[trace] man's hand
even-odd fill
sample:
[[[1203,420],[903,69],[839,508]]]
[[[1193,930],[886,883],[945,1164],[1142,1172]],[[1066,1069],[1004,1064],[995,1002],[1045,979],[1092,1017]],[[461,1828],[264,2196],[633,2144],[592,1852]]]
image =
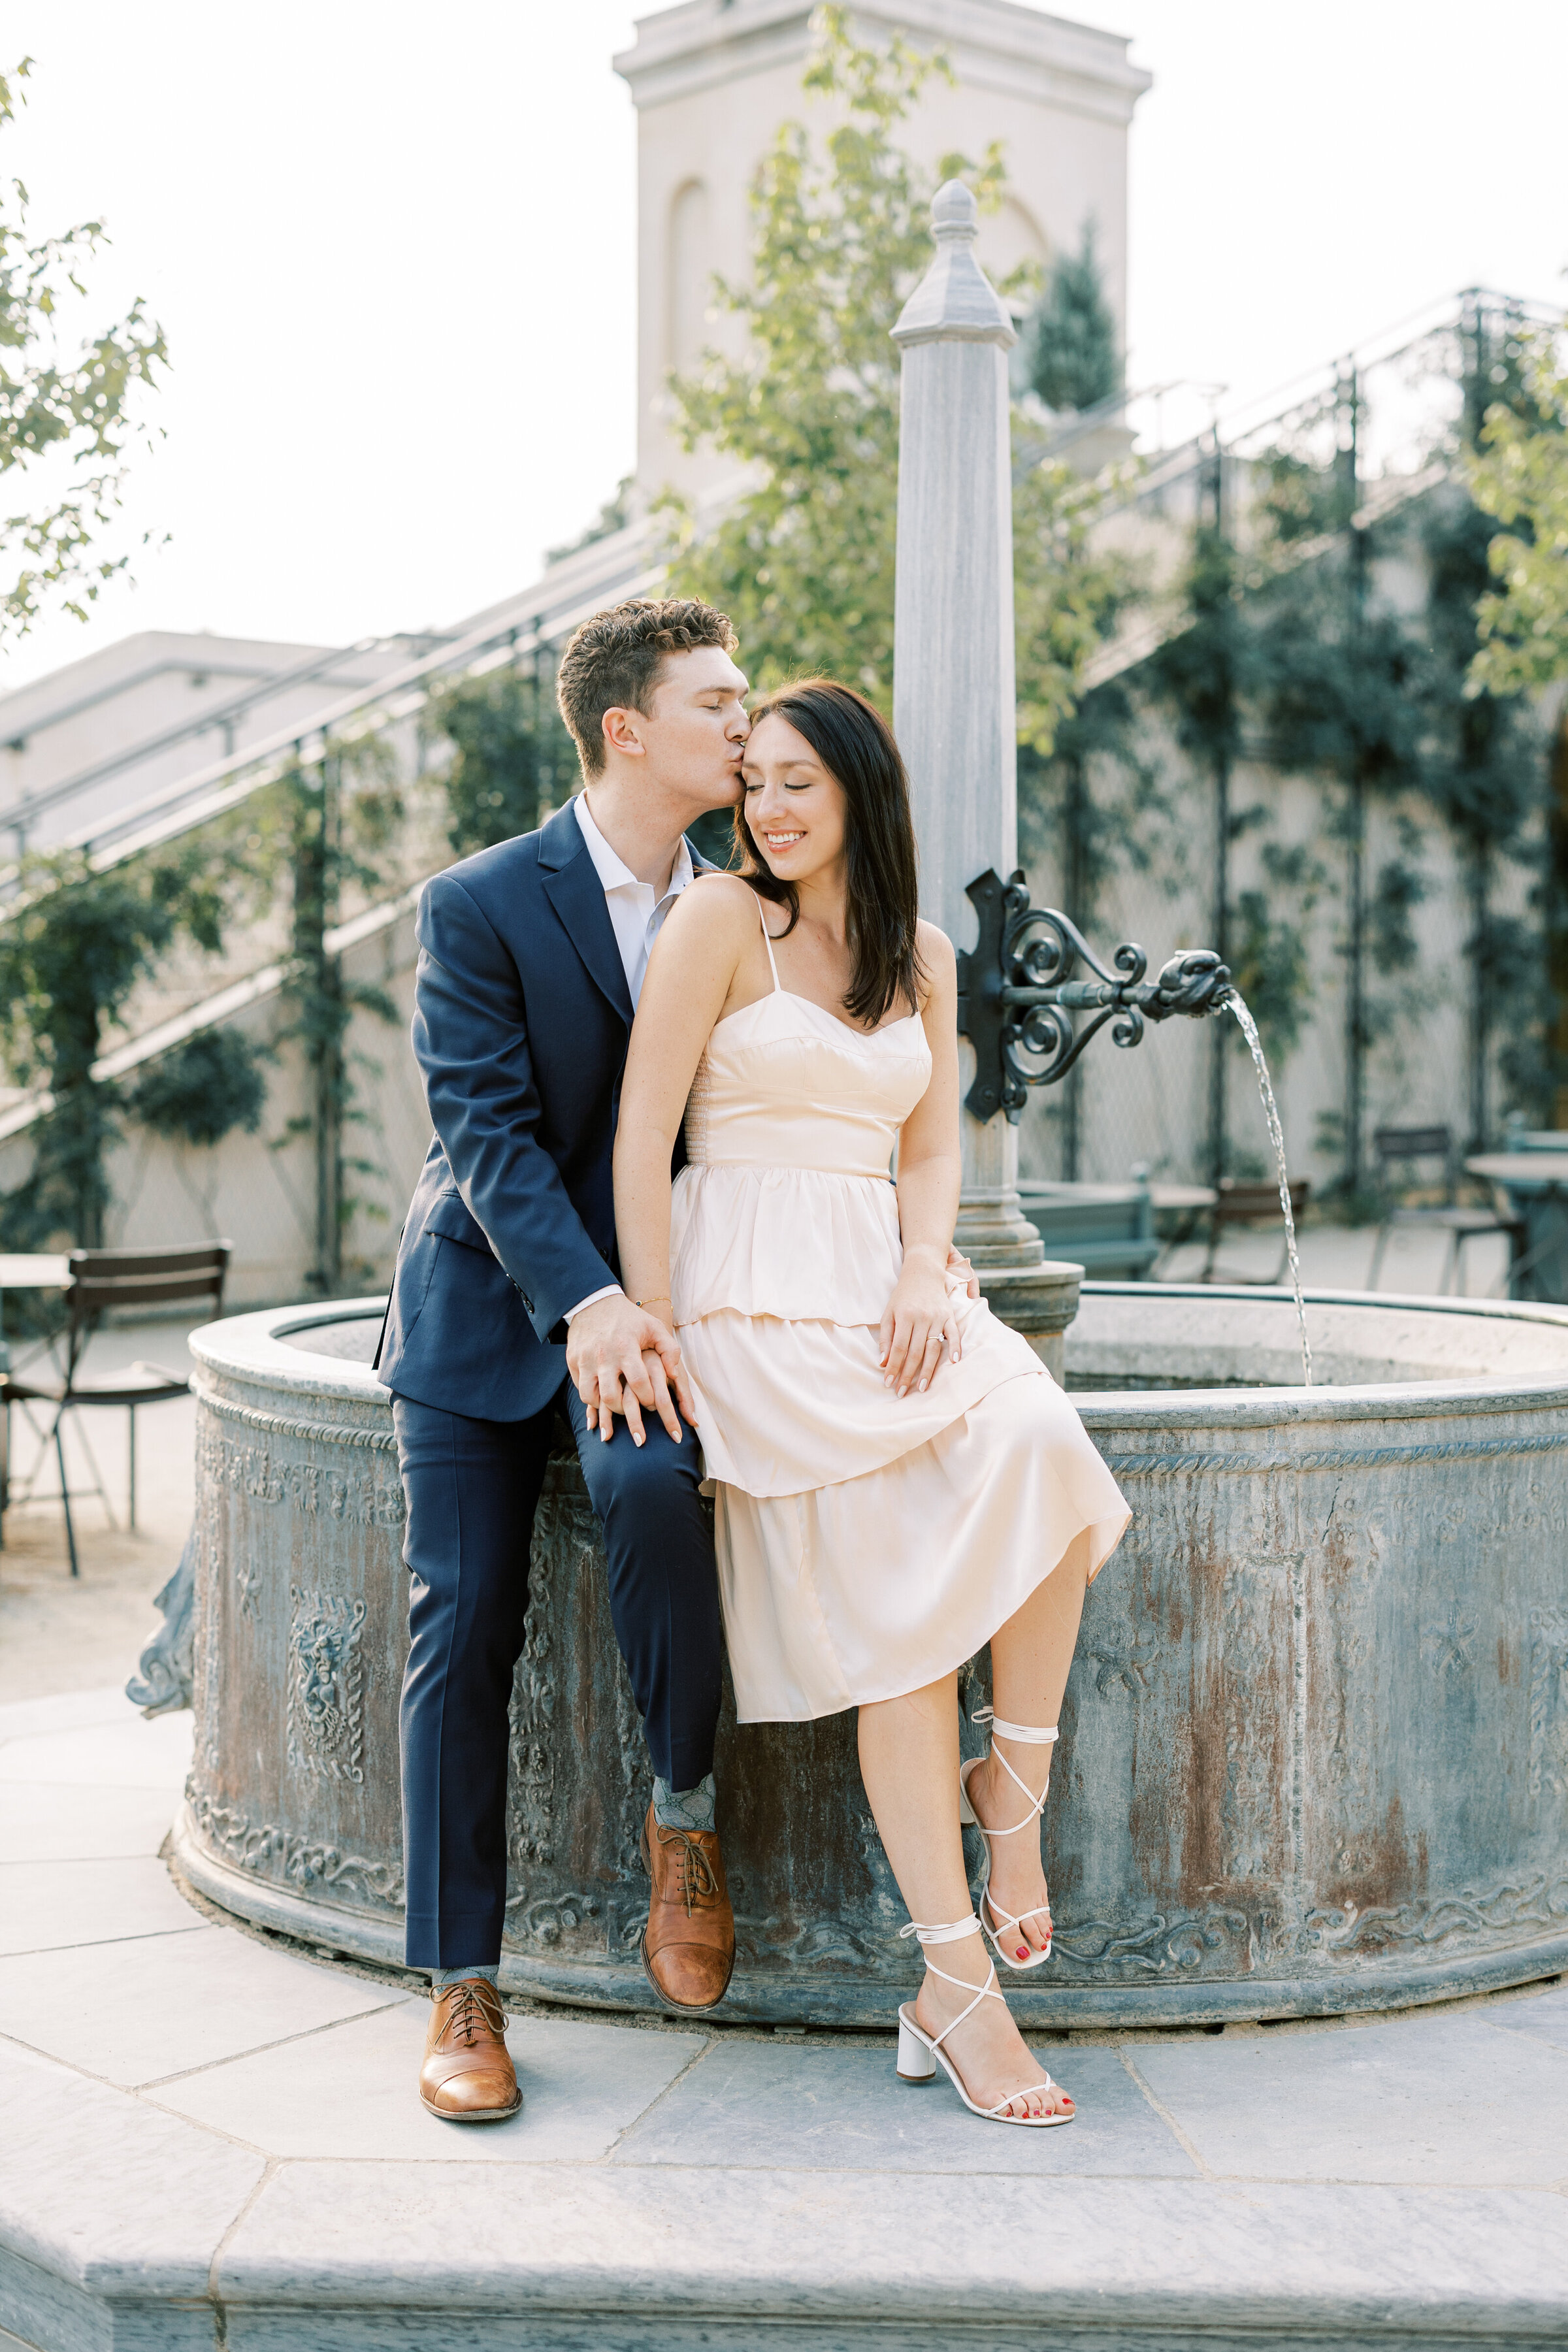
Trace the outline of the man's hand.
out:
[[[950,1276],[963,1279],[965,1285],[967,1298],[976,1300],[982,1296],[979,1277],[967,1257],[953,1245],[950,1245],[947,1263],[947,1272]]]
[[[567,1370],[593,1423],[596,1421],[603,1442],[613,1436],[615,1415],[624,1414],[636,1444],[645,1443],[644,1411],[658,1417],[673,1441],[681,1441],[680,1415],[694,1427],[697,1416],[677,1339],[667,1325],[621,1295],[602,1298],[573,1318],[567,1339]]]

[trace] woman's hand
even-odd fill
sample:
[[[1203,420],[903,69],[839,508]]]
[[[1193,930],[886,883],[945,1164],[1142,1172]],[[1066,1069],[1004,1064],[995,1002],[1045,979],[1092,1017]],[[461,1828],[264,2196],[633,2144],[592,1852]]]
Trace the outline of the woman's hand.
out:
[[[912,1387],[921,1392],[929,1386],[945,1353],[956,1363],[962,1352],[957,1313],[947,1286],[944,1253],[926,1245],[918,1245],[905,1253],[901,1272],[879,1326],[879,1358],[887,1385],[895,1387],[900,1398]]]

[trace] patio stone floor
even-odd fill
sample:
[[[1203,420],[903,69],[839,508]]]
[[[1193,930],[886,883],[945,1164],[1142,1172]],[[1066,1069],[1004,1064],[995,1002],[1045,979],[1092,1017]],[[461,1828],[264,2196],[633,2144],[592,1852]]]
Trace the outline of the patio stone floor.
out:
[[[179,2352],[199,2346],[272,2352],[742,2347],[778,2352],[1091,2347],[1101,2352],[1395,2346],[1417,2352],[1568,2340],[1568,1983],[1362,2022],[1072,2037],[1040,2048],[1081,2109],[1065,2130],[1006,2134],[971,2118],[942,2083],[916,2095],[895,2080],[893,2036],[786,2036],[752,2029],[622,2021],[524,2005],[510,2032],[526,2105],[512,2124],[464,2132],[425,2116],[414,2095],[426,2004],[413,1979],[334,1965],[194,1908],[159,1858],[186,1769],[189,1716],[144,1722],[113,1687],[0,1706],[0,2340],[60,2352]]]

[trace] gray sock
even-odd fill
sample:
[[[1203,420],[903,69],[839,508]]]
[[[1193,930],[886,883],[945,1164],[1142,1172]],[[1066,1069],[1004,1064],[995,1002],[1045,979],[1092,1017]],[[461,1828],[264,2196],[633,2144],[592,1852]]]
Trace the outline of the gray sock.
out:
[[[675,1792],[663,1779],[655,1778],[653,1802],[656,1819],[663,1827],[679,1828],[693,1832],[712,1832],[715,1828],[716,1783],[711,1772],[691,1789]]]
[[[481,1977],[493,1987],[498,1986],[499,1964],[479,1964],[430,1970],[432,1990],[438,1995],[459,1982]]]

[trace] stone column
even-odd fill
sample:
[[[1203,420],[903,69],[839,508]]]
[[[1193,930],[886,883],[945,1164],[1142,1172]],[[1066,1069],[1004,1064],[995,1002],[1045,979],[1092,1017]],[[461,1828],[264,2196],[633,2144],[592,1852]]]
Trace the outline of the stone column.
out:
[[[894,725],[910,772],[921,865],[921,911],[964,950],[973,943],[977,926],[965,886],[990,866],[1005,877],[1016,866],[1016,706],[1010,436],[1006,352],[1016,338],[1007,312],[974,257],[978,210],[971,191],[956,180],[942,185],[931,207],[937,257],[891,331],[901,353],[901,411],[896,583]],[[963,1172],[957,1242],[976,1265],[992,1307],[1027,1336],[1059,1375],[1062,1332],[1076,1311],[1079,1269],[1044,1262],[1042,1242],[1018,1205],[1016,1130],[1002,1113],[982,1122],[963,1110]],[[964,1091],[974,1073],[973,1049],[961,1040]]]

